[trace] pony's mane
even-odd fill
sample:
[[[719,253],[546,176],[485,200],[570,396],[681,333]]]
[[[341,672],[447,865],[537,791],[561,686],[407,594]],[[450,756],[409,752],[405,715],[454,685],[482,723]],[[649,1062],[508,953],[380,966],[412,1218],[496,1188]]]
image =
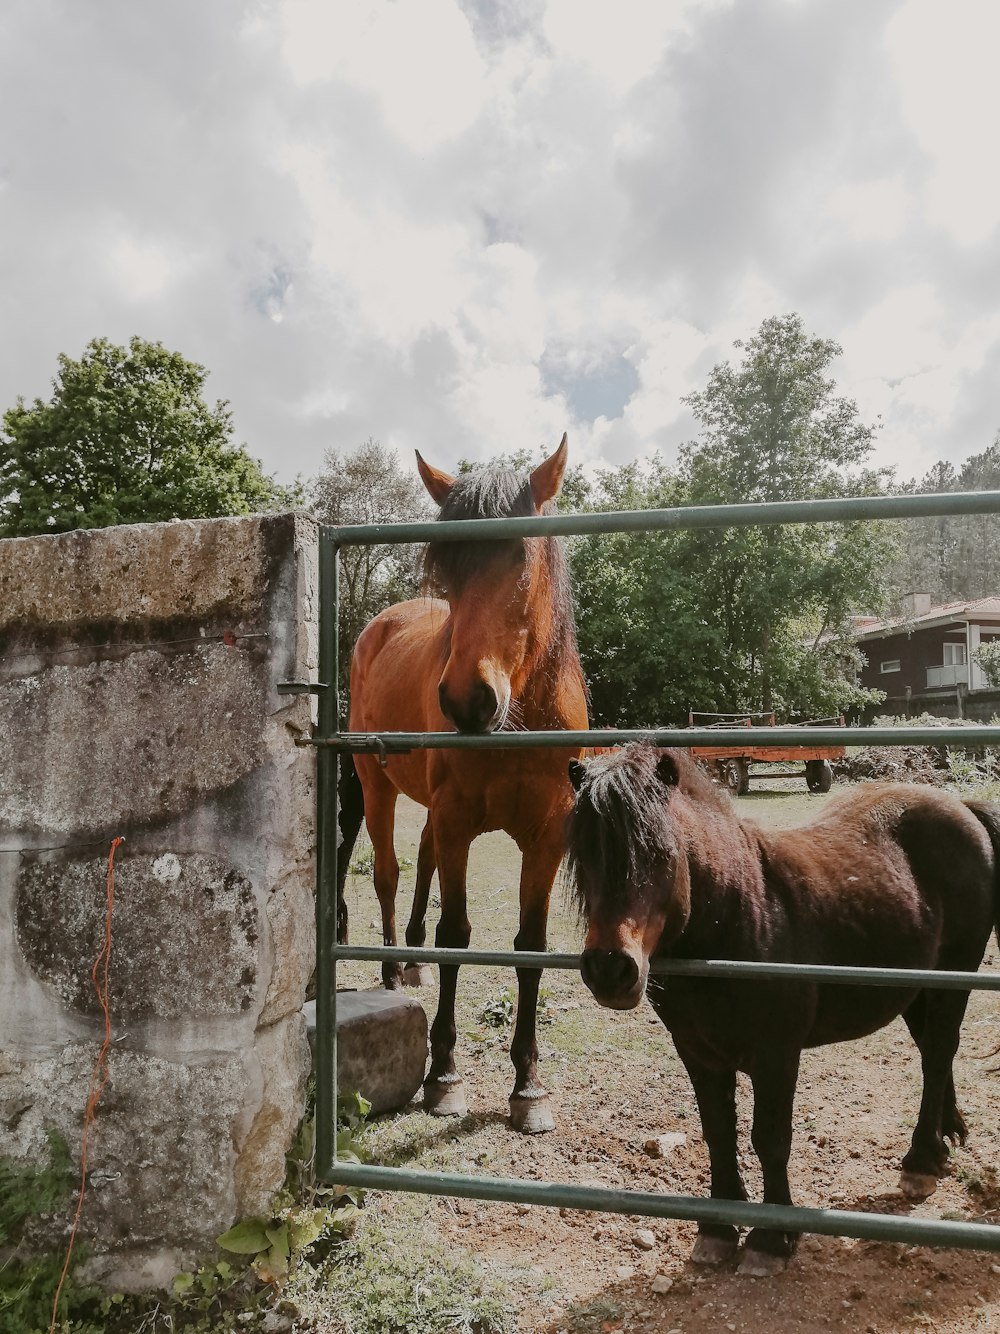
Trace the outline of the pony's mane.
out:
[[[608,886],[635,881],[652,859],[665,857],[672,849],[670,803],[675,793],[681,793],[716,810],[732,814],[731,804],[699,765],[683,751],[636,744],[590,760],[569,822],[567,844],[567,875],[572,896],[581,911],[584,907],[579,868],[585,865]],[[664,758],[669,760],[675,781],[663,782],[656,768]]]
[[[523,553],[526,561],[544,561],[553,610],[550,636],[546,656],[558,660],[567,655],[578,658],[571,583],[566,558],[559,540],[551,537],[458,541],[430,541],[423,552],[422,565],[424,591],[437,595],[459,595],[470,579],[491,567],[502,568]],[[438,521],[534,516],[535,511],[529,476],[512,470],[481,468],[459,476],[453,484],[437,517]],[[551,501],[543,507],[543,514],[555,511]]]

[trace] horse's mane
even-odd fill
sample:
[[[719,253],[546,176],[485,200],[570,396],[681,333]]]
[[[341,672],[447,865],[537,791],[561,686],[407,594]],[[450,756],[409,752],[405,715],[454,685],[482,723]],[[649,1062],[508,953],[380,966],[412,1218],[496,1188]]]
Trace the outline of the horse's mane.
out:
[[[547,656],[558,660],[567,656],[578,661],[571,583],[566,558],[560,542],[552,537],[458,541],[430,541],[423,552],[422,566],[424,590],[434,595],[459,594],[471,578],[491,565],[502,566],[511,562],[523,552],[526,560],[542,560],[545,564],[553,611]],[[529,476],[512,470],[481,468],[457,477],[438,513],[438,521],[534,516],[535,511]],[[555,512],[553,501],[544,505],[542,513]]]
[[[578,869],[585,864],[606,885],[635,880],[651,859],[667,856],[673,846],[669,806],[674,794],[680,793],[719,812],[733,814],[729,799],[715,786],[702,768],[683,751],[635,744],[590,760],[569,823],[567,845],[567,874],[573,898],[581,911],[584,907]],[[664,781],[657,769],[665,760],[671,782]]]

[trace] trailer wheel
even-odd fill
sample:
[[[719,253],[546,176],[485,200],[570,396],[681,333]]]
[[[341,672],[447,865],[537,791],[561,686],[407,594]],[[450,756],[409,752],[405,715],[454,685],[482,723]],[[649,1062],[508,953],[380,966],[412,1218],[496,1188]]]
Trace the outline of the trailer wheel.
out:
[[[748,760],[740,758],[734,758],[722,762],[722,775],[726,786],[732,795],[738,796],[746,795],[750,789]]]
[[[830,790],[833,780],[833,770],[828,760],[809,760],[805,765],[807,788],[811,793],[825,793]]]

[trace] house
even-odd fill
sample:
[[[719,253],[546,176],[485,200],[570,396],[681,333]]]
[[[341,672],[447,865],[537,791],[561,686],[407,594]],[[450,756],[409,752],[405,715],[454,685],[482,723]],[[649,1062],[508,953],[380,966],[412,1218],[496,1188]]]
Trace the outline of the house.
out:
[[[867,660],[859,679],[861,685],[886,691],[888,704],[906,704],[920,696],[921,705],[947,704],[959,706],[967,693],[990,689],[974,656],[979,645],[1000,638],[1000,596],[932,606],[930,594],[910,594],[904,598],[904,616],[888,622],[869,617],[857,617],[854,624],[857,641]]]

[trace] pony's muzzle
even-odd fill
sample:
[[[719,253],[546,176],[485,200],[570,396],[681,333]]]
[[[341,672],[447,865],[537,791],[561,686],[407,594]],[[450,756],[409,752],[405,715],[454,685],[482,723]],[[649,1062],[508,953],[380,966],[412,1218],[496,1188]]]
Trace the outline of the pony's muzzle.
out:
[[[621,1009],[633,1009],[642,998],[643,988],[639,965],[631,954],[623,950],[588,948],[581,955],[581,977],[600,1004],[610,1008]]]
[[[476,681],[463,699],[457,699],[452,696],[444,682],[439,685],[438,691],[440,708],[445,717],[452,722],[460,733],[488,733],[494,730],[500,720],[502,709],[501,704],[493,687],[483,680]]]

